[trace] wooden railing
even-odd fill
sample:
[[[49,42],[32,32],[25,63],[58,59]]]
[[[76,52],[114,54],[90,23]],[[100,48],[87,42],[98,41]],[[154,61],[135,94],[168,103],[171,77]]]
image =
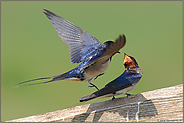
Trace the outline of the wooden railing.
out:
[[[179,85],[174,86],[146,92],[129,97],[116,98],[114,101],[110,100],[96,103],[79,106],[77,106],[70,108],[47,113],[33,116],[17,119],[9,121],[7,122],[183,122],[183,84]]]

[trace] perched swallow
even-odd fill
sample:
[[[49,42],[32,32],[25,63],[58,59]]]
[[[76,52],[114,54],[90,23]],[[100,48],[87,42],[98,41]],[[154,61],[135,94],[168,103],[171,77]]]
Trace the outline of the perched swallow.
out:
[[[97,77],[103,74],[103,73],[108,67],[110,63],[112,56],[119,52],[119,50],[125,46],[126,40],[125,35],[120,35],[118,39],[117,38],[115,42],[111,41],[108,41],[103,44],[102,44],[93,36],[77,26],[65,19],[55,14],[54,13],[44,9],[45,11],[44,13],[54,27],[62,41],[63,41],[69,46],[70,54],[70,59],[71,63],[81,63],[77,67],[63,74],[55,76],[39,78],[19,83],[20,84],[21,84],[32,81],[44,79],[52,79],[49,81],[37,83],[29,84],[28,85],[31,85],[46,83],[62,80],[77,81],[89,81],[87,82],[93,86],[88,86],[90,87],[94,87],[98,89],[95,85],[91,83],[91,80],[95,77]],[[22,86],[28,86],[24,85]]]
[[[105,85],[105,87],[89,95],[83,97],[79,99],[77,99],[81,102],[88,101],[94,99],[108,97],[113,97],[112,100],[115,99],[114,95],[125,94],[127,95],[127,97],[131,95],[125,92],[127,92],[133,89],[138,83],[142,76],[141,67],[138,66],[138,64],[135,59],[131,56],[125,54],[124,61],[125,71],[119,77]]]

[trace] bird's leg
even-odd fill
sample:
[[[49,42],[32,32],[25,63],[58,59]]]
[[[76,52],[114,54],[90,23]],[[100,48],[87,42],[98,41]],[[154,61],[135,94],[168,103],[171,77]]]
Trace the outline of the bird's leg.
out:
[[[120,53],[119,50],[117,53],[121,54]]]
[[[127,96],[128,99],[128,96],[133,96],[131,94],[125,93]]]
[[[100,76],[104,74],[105,73],[102,73],[100,74],[94,78],[94,80],[98,78]]]
[[[99,90],[98,87],[91,83],[89,83],[93,86],[87,86],[90,87],[94,87],[98,90]]]
[[[116,92],[113,93],[112,102],[115,98],[115,95],[114,97],[115,93]]]
[[[113,96],[112,99],[112,101],[116,98]]]
[[[93,86],[87,86],[90,87],[94,87],[98,90],[99,90],[98,87],[91,83],[91,80],[90,80],[87,82]]]

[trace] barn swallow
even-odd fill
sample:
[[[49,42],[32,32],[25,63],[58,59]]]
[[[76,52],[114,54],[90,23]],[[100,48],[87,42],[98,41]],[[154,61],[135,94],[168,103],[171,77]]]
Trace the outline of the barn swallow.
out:
[[[123,94],[127,95],[127,97],[131,95],[125,92],[127,92],[133,89],[138,83],[142,76],[141,67],[139,67],[137,62],[136,61],[133,57],[126,54],[123,55],[125,55],[124,60],[125,71],[117,78],[114,80],[110,82],[103,88],[89,95],[83,97],[79,99],[77,99],[81,102],[88,101],[94,99],[108,97],[113,97],[112,100],[115,99],[115,95]]]
[[[45,12],[44,13],[54,27],[62,41],[63,41],[69,46],[70,54],[70,59],[71,63],[80,63],[77,67],[63,74],[55,76],[39,78],[19,83],[19,85],[27,82],[44,79],[52,79],[49,81],[37,83],[29,84],[28,85],[31,85],[46,83],[62,80],[77,81],[89,81],[87,82],[93,86],[88,86],[90,87],[94,87],[98,89],[95,85],[91,83],[91,80],[95,77],[97,77],[103,74],[103,73],[108,67],[110,63],[112,56],[119,52],[120,49],[123,48],[126,42],[126,39],[124,34],[120,35],[119,38],[117,38],[115,42],[111,41],[107,41],[103,44],[102,44],[93,36],[77,26],[67,20],[52,12],[45,9],[44,8]],[[22,86],[28,86],[24,85]]]

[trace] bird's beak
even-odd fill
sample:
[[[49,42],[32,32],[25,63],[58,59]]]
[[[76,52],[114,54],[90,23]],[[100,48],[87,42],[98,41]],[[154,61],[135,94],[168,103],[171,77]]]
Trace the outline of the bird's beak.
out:
[[[125,53],[124,54],[124,65],[127,61],[128,62],[133,60]]]

